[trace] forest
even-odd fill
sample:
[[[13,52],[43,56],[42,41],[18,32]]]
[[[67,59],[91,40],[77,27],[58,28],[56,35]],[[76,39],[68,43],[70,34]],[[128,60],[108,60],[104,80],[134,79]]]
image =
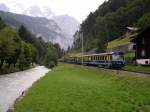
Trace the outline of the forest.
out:
[[[79,31],[76,32],[74,36],[74,43],[71,49],[73,53],[74,52],[81,52],[82,37],[79,35],[83,34],[84,43],[84,51],[86,52],[94,50],[97,52],[105,52],[108,42],[120,37],[126,32],[126,27],[130,26],[131,27],[136,27],[140,29],[140,31],[141,31],[150,26],[150,0],[107,0],[109,1],[105,1],[102,5],[101,4],[95,12],[91,12],[88,16],[82,23]]]
[[[47,67],[51,68],[57,65],[57,59],[62,56],[63,51],[60,47],[59,44],[53,44],[50,42],[46,42],[41,38],[43,37],[38,37],[38,38],[33,34],[24,26],[20,26],[20,28],[16,29],[17,28],[13,28],[5,24],[3,20],[0,17],[0,74],[8,73],[17,71],[24,70],[36,65],[44,65]]]

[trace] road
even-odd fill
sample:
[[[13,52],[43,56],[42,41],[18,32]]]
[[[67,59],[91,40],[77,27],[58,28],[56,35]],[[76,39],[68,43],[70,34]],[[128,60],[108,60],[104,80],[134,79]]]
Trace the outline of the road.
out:
[[[33,83],[42,77],[46,75],[46,73],[50,70],[48,69],[43,66],[39,66],[28,70],[26,70],[21,72],[13,73],[5,75],[0,75],[0,112],[6,112],[14,103],[16,99],[17,98],[21,95],[23,91],[27,90],[28,88],[32,86]]]

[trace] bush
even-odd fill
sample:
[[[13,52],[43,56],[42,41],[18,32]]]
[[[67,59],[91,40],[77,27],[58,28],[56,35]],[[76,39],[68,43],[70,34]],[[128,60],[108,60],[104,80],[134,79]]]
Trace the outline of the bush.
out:
[[[134,60],[135,56],[135,53],[133,52],[129,52],[127,53],[126,53],[124,57],[125,57],[125,62],[128,64],[132,64]]]

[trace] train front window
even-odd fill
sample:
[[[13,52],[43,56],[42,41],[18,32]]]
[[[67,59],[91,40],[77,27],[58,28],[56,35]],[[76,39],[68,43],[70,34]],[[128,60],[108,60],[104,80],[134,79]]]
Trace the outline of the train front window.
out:
[[[124,58],[123,55],[116,55],[118,54],[114,55],[116,54],[112,55],[112,60],[115,61],[123,61]]]

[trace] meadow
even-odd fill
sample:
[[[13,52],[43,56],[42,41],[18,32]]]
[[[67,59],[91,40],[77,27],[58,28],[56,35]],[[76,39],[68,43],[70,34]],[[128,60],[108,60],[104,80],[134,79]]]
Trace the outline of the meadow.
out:
[[[105,71],[98,68],[88,67],[82,67],[77,65],[65,64],[60,64],[50,72],[43,78],[35,83],[28,91],[26,96],[19,102],[15,106],[15,112],[150,112],[150,77],[139,75],[122,74],[118,75],[109,71]]]

